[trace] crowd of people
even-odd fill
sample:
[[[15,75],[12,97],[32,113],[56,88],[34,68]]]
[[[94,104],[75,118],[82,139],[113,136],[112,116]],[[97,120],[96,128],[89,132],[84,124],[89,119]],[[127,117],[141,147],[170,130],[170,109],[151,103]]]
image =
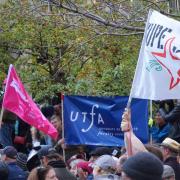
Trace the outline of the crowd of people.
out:
[[[46,116],[58,131],[59,135],[57,141],[53,140],[48,136],[31,127],[6,109],[5,109],[0,130],[0,180],[121,180],[180,180],[180,107],[179,100],[174,106],[174,102],[167,101],[162,103],[156,102],[158,105],[158,110],[155,116],[155,125],[150,126],[150,133],[153,139],[151,143],[146,145],[142,144],[143,148],[141,148],[130,156],[127,153],[127,147],[105,147],[87,146],[83,145],[79,146],[66,146],[62,134],[61,109],[59,100],[50,105],[41,108],[42,113]],[[127,116],[123,116],[124,122],[128,121]],[[133,147],[136,142],[131,142]],[[129,131],[129,128],[123,131]]]

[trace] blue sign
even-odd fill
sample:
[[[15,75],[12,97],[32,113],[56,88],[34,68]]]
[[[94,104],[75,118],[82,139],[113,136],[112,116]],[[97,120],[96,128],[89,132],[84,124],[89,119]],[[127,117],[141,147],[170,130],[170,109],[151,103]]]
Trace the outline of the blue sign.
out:
[[[64,111],[64,135],[66,144],[71,145],[86,145],[109,146],[124,146],[124,140],[123,133],[120,128],[121,121],[123,112],[127,104],[128,98],[124,96],[106,97],[101,97],[79,96],[64,96],[64,105],[63,103]],[[131,105],[132,124],[133,130],[136,136],[144,143],[148,142],[148,100],[133,99]]]

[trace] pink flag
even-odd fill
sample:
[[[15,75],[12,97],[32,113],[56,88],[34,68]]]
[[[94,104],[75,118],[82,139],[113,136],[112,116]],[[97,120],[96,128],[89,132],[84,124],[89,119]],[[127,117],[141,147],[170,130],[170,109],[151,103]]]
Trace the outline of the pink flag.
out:
[[[54,127],[45,117],[41,112],[30,96],[29,96],[24,87],[13,66],[14,65],[10,65],[7,80],[3,102],[2,106],[6,109],[14,113],[24,121],[29,124],[35,127],[55,139],[57,138],[58,134],[57,130]]]

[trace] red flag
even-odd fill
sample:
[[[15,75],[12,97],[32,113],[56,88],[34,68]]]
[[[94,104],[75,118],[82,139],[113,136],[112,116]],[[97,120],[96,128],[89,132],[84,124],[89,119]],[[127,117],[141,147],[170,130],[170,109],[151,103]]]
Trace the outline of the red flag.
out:
[[[6,109],[12,112],[22,119],[22,120],[31,125],[35,127],[41,131],[55,139],[57,138],[58,134],[57,130],[54,127],[45,117],[29,95],[28,94],[25,89],[12,64],[11,66],[10,64],[7,80],[3,102],[2,106]]]

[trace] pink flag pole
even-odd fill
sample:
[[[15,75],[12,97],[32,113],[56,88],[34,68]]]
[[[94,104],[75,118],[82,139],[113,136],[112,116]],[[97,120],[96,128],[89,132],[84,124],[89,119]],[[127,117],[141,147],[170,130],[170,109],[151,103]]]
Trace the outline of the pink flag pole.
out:
[[[0,117],[0,127],[1,129],[3,115],[4,111],[4,108],[2,106]]]
[[[61,97],[61,112],[62,114],[61,113],[62,119],[62,137],[64,140],[64,94],[62,94]],[[63,155],[64,163],[66,160],[66,156],[64,147],[63,149],[62,147],[63,151]],[[64,143],[65,143],[65,142],[64,141]]]

